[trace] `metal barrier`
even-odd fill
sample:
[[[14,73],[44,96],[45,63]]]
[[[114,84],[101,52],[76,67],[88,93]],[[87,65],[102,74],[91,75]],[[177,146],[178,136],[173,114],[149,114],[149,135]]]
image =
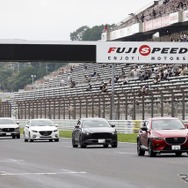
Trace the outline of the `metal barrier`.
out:
[[[124,133],[125,134],[137,132],[138,129],[142,123],[142,120],[109,120],[110,124],[116,125],[115,126],[116,130],[120,133]],[[55,124],[58,124],[59,129],[62,130],[68,131],[72,131],[77,122],[77,120],[69,119],[55,119],[53,120]],[[19,119],[16,121],[18,121],[21,128],[23,128],[26,123],[27,123],[28,119]]]
[[[109,120],[110,124],[116,125],[115,126],[115,127],[118,133],[128,134],[137,133],[140,127],[143,123],[143,120]],[[74,127],[77,123],[77,120],[71,119],[55,119],[53,120],[56,125],[57,123],[60,130],[68,131],[72,131]],[[16,120],[18,121],[21,128],[23,128],[25,124],[26,124],[28,120],[26,119],[20,119]],[[185,120],[182,122],[187,123],[188,123],[188,121]]]

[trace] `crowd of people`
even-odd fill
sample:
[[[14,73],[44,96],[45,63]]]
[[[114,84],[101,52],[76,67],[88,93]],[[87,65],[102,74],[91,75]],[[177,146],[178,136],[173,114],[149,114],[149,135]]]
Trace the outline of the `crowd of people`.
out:
[[[137,14],[132,13],[130,14],[130,18],[119,26],[117,26],[121,28],[125,27],[130,26],[128,25],[134,24],[138,22],[143,22],[163,16],[164,16],[171,13],[176,12],[180,10],[187,10],[188,6],[188,0],[162,0],[158,1],[154,1],[154,4],[151,6],[142,11]]]

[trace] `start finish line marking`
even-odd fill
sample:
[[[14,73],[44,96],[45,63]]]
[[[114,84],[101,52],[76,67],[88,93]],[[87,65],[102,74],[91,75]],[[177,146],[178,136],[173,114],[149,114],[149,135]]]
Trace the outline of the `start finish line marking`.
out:
[[[44,172],[28,173],[11,173],[3,171],[0,171],[0,176],[18,176],[33,175],[52,175],[67,174],[85,174],[88,172],[80,172],[72,171],[64,169],[62,171],[58,172]]]

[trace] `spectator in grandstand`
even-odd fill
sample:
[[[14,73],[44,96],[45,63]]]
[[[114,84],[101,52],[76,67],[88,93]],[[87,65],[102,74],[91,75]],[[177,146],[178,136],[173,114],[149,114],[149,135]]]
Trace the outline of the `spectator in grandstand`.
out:
[[[174,37],[172,36],[170,36],[170,40],[171,42],[175,42],[176,41]]]
[[[187,38],[188,35],[185,33],[181,33],[179,36],[179,40],[177,41],[182,42],[187,42],[188,41]]]
[[[178,4],[177,8],[180,9],[184,9],[184,4],[181,0]]]
[[[170,0],[164,0],[163,3],[164,5],[168,3]]]
[[[76,86],[76,82],[71,79],[71,82],[70,87],[73,88]]]
[[[144,22],[145,17],[144,14],[145,13],[142,13],[140,18],[141,22]]]
[[[92,86],[89,82],[87,89],[86,87],[86,91],[91,91],[92,87]]]
[[[128,77],[125,77],[123,81],[122,85],[124,85],[128,84],[129,80]]]
[[[97,77],[96,80],[99,81],[101,77],[99,73],[97,73]]]
[[[95,77],[96,75],[97,74],[95,68],[93,72],[91,75],[91,77]]]
[[[119,75],[116,75],[114,78],[114,83],[118,83],[119,77]]]
[[[100,86],[100,90],[103,92],[107,92],[107,83],[102,82]]]
[[[87,83],[89,82],[90,84],[91,78],[92,77],[90,77],[86,75],[85,74],[85,79]]]
[[[153,81],[154,84],[158,83],[159,81],[160,83],[160,78],[159,74],[157,74]]]
[[[69,83],[72,81],[72,75],[71,77],[70,72],[67,77],[68,84]]]
[[[121,68],[121,77],[124,78],[125,74],[124,68],[122,66]]]
[[[181,76],[186,75],[187,75],[188,71],[188,70],[187,66],[183,65],[182,64],[183,68],[182,66],[182,71],[180,73]]]
[[[153,18],[156,18],[157,13],[156,12],[154,8],[152,11],[152,14]]]
[[[146,85],[143,85],[140,90],[139,95],[139,96],[146,95],[149,93],[149,87],[146,83]]]
[[[138,66],[134,66],[132,70],[130,72],[129,77],[131,77],[135,80],[139,79],[140,72],[140,68],[139,70]]]
[[[74,72],[73,71],[73,68],[75,67],[71,66],[70,69],[70,73]]]
[[[63,79],[61,79],[60,84],[60,86],[64,86],[65,84],[65,80]]]
[[[59,72],[59,75],[63,75],[64,71],[64,69],[62,67]]]

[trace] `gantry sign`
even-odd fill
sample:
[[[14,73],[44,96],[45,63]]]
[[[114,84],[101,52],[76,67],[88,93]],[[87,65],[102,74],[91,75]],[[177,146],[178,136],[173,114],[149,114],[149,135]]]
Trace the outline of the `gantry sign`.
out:
[[[37,41],[0,41],[0,61],[58,61],[81,62],[86,62],[109,63],[136,63],[141,64],[145,63],[150,64],[157,64],[164,63],[162,64],[173,63],[171,64],[178,63],[183,64],[188,62],[188,44],[181,42],[105,42],[101,41],[93,42],[59,42]]]

